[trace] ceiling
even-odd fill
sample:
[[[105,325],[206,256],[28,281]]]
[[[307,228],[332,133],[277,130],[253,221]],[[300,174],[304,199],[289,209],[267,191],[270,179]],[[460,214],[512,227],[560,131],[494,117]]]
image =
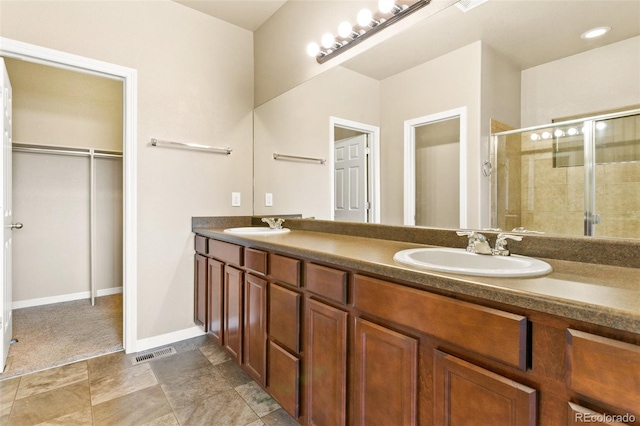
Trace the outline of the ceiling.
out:
[[[241,27],[253,32],[257,29],[284,4],[287,0],[172,0],[178,3],[230,23]]]

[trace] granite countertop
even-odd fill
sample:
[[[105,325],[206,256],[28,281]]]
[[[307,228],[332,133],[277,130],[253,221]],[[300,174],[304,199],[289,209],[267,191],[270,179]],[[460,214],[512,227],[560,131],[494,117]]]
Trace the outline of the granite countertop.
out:
[[[330,264],[407,282],[426,289],[437,289],[479,298],[635,333],[640,333],[640,269],[544,258],[553,268],[553,272],[546,276],[529,278],[500,278],[467,276],[428,271],[409,267],[393,260],[393,256],[397,251],[412,248],[425,247],[430,245],[358,236],[294,229],[285,234],[265,236],[240,236],[222,232],[229,225],[217,223],[215,227],[194,225],[193,232],[204,236],[229,242],[257,247],[311,260]]]

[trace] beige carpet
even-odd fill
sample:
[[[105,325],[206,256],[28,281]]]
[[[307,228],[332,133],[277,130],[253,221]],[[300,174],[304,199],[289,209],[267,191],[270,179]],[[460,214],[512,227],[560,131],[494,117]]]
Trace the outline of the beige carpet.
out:
[[[22,375],[120,350],[123,349],[122,294],[117,294],[95,298],[95,306],[91,306],[90,300],[86,299],[14,310],[13,315],[13,337],[19,341],[11,345],[5,370],[0,376],[0,380]]]

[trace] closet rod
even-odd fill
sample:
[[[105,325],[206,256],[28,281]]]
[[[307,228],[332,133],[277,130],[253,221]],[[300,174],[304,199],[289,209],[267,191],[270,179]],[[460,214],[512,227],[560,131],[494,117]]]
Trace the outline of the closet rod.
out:
[[[49,147],[41,146],[35,146],[14,143],[11,149],[15,152],[28,152],[48,154],[58,155],[81,156],[89,157],[92,155],[91,151],[93,150],[95,157],[102,158],[121,158],[122,154],[115,151],[103,151],[91,149],[78,148],[76,149],[68,147],[57,147],[53,146]]]

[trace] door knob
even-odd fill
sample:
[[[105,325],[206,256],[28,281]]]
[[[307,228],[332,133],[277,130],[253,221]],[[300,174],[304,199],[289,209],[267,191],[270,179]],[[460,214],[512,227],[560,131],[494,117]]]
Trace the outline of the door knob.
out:
[[[19,222],[18,223],[12,224],[11,225],[11,229],[21,229],[23,228],[23,224]]]

